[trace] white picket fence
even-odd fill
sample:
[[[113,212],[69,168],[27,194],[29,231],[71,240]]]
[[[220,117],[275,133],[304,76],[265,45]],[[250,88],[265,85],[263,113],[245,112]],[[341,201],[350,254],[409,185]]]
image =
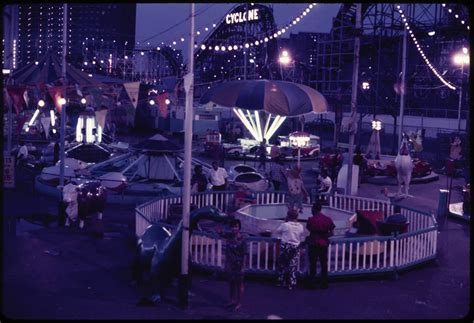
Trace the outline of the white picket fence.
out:
[[[342,238],[333,236],[330,240],[328,263],[328,275],[347,275],[394,271],[424,262],[435,258],[437,247],[437,225],[434,215],[401,206],[401,211],[407,218],[410,223],[408,232],[397,236],[380,236],[350,237]],[[224,241],[216,235],[195,230],[191,236],[190,259],[194,264],[211,269],[223,269],[225,258],[224,249]],[[247,237],[249,256],[245,266],[247,272],[268,273],[276,273],[276,264],[280,248],[280,244],[278,239],[264,237]],[[142,235],[146,228],[151,224],[167,220],[171,204],[181,204],[181,197],[166,197],[151,201],[136,207],[136,233],[138,237]],[[393,212],[393,205],[385,201],[342,195],[335,195],[330,198],[330,206],[336,208],[354,212],[358,210],[383,210],[386,217]],[[212,205],[225,211],[233,199],[234,192],[197,193],[191,197],[191,203],[199,208],[205,206]],[[285,203],[285,193],[275,192],[256,193],[257,204]],[[298,272],[303,275],[307,273],[308,267],[307,252],[301,250],[298,262]]]

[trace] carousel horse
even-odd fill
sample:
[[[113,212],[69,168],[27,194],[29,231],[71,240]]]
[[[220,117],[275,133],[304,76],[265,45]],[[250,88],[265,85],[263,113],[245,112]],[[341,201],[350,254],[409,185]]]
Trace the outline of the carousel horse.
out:
[[[67,203],[66,212],[66,220],[65,225],[69,226],[71,221],[76,222],[79,218],[79,227],[84,228],[84,221],[86,217],[93,213],[97,213],[97,219],[102,220],[102,214],[105,208],[107,192],[105,187],[101,185],[99,181],[87,181],[87,182],[77,185],[70,183],[65,186],[63,190],[63,201]]]
[[[413,163],[408,146],[408,136],[404,134],[400,148],[397,156],[395,159],[395,167],[397,171],[397,178],[399,187],[398,191],[398,195],[402,195],[402,184],[404,187],[404,192],[403,197],[413,197],[408,194],[409,186],[411,180],[413,168]]]
[[[413,131],[409,133],[409,140],[412,146],[415,153],[419,153],[423,150],[422,139],[422,135],[421,130],[416,131],[418,132],[413,132]]]

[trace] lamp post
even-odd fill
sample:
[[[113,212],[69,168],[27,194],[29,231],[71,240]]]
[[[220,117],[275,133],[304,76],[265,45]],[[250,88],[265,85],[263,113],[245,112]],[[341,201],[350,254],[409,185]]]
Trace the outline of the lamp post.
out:
[[[376,159],[380,158],[381,152],[380,135],[380,131],[382,128],[382,123],[381,121],[377,119],[373,119],[372,122],[372,129],[373,131],[371,137],[369,141],[369,147],[366,152],[371,152],[373,148],[373,150],[375,154],[375,159]]]
[[[464,74],[464,64],[469,65],[470,60],[469,58],[468,49],[465,47],[463,47],[462,52],[457,54],[453,56],[453,61],[456,65],[461,66],[461,83],[459,87],[459,92],[458,113],[458,125],[457,129],[459,133],[460,130],[461,119],[462,97],[463,92]]]
[[[287,66],[291,61],[291,56],[290,58],[288,51],[284,49],[279,57],[280,71],[281,78],[283,81],[283,65]]]
[[[301,148],[303,148],[307,146],[309,141],[310,141],[310,136],[308,133],[299,131],[300,132],[294,132],[289,135],[289,138],[290,144],[298,149],[298,154],[297,165],[299,169],[300,167]]]

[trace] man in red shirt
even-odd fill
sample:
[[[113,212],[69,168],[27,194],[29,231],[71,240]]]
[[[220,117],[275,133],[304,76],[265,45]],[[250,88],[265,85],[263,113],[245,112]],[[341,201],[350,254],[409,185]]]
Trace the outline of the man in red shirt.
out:
[[[327,261],[328,255],[329,237],[332,236],[335,225],[331,218],[328,217],[321,213],[321,205],[319,201],[316,201],[312,207],[312,212],[313,216],[308,219],[306,227],[310,233],[308,240],[309,271],[309,287],[314,288],[316,281],[316,265],[319,258],[321,269],[321,288],[326,289],[328,288],[328,276]]]

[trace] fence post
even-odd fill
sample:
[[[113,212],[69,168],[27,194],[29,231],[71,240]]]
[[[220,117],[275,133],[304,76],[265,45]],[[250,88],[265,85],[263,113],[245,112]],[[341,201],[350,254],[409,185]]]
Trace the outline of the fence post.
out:
[[[445,218],[446,218],[449,211],[448,210],[449,205],[448,204],[448,198],[449,190],[445,189],[440,189],[439,201],[437,213],[437,222],[440,224],[444,224]]]
[[[400,246],[397,243],[398,240],[395,234],[396,233],[392,233],[392,237],[393,245],[392,253],[394,257],[393,268],[393,280],[396,281],[399,279],[399,275],[397,271],[397,267],[399,259],[398,256],[400,252],[399,251]]]

